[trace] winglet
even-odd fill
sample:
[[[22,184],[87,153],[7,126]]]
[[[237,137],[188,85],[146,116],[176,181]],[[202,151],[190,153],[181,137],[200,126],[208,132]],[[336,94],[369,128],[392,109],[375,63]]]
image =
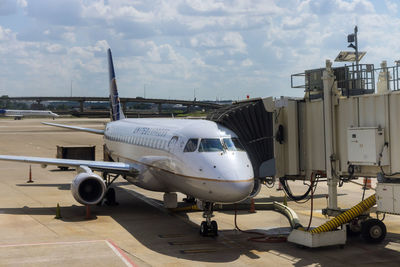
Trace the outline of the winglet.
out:
[[[115,74],[112,57],[111,49],[108,49],[108,62],[109,72],[110,92],[110,116],[112,121],[120,120],[125,118],[121,106],[116,83]]]

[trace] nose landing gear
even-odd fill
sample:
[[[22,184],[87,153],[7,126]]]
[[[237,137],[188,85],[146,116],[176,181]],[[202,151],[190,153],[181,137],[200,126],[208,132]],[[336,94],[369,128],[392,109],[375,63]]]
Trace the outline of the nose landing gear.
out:
[[[211,218],[214,217],[213,212],[213,207],[214,203],[209,202],[205,202],[204,206],[203,217],[207,220],[202,222],[200,226],[200,234],[203,236],[217,236],[218,234],[218,226],[216,221],[211,221]]]

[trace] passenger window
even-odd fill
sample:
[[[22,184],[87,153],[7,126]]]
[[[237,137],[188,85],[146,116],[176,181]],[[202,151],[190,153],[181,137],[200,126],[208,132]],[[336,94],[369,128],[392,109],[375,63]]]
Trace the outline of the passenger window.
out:
[[[189,139],[184,149],[184,152],[192,152],[196,151],[198,143],[198,139],[196,138],[191,138],[193,139]]]
[[[201,140],[198,151],[201,152],[220,152],[224,151],[223,148],[222,144],[220,139],[216,138],[214,139],[201,139]]]

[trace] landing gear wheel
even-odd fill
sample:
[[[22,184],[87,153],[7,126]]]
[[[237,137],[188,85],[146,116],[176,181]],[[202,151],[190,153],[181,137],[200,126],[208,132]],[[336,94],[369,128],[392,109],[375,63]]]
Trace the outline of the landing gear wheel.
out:
[[[214,215],[213,214],[213,207],[214,203],[208,202],[202,202],[203,206],[203,216],[206,220],[201,223],[200,228],[200,234],[203,236],[217,236],[218,234],[218,227],[216,222],[215,221],[211,221],[211,219]]]
[[[200,226],[200,235],[205,236],[203,237],[210,236],[218,236],[218,226],[216,221],[211,221],[209,226],[206,221],[203,221]]]
[[[105,196],[105,204],[109,206],[114,206],[119,204],[116,201],[116,196],[115,189],[113,188],[109,188],[106,193]]]
[[[208,231],[209,233],[208,229],[209,230],[206,222],[204,221],[203,221],[200,226],[200,234],[203,236],[208,236]]]
[[[210,229],[213,234],[213,236],[218,236],[218,226],[216,221],[211,221],[211,229]]]
[[[196,199],[194,197],[186,195],[188,196],[185,198],[183,198],[183,201],[187,203],[192,203],[190,204],[196,203]]]
[[[386,228],[385,224],[381,221],[377,219],[367,219],[362,225],[362,229],[361,234],[365,241],[369,243],[378,243],[380,242],[385,238],[386,234]]]

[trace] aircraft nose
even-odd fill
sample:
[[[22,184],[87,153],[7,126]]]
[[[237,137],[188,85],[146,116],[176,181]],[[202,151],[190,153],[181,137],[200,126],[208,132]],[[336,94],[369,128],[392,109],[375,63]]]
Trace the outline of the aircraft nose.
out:
[[[248,197],[252,190],[254,185],[254,179],[252,179],[248,181],[234,182],[229,185],[231,193],[230,194],[232,198],[232,202],[237,202],[242,200]]]
[[[216,196],[217,202],[224,203],[233,203],[241,201],[248,197],[253,188],[254,184],[254,180],[252,177],[251,179],[241,180],[237,180],[233,179],[225,180],[225,182],[219,183],[214,188],[214,192],[219,196]]]

